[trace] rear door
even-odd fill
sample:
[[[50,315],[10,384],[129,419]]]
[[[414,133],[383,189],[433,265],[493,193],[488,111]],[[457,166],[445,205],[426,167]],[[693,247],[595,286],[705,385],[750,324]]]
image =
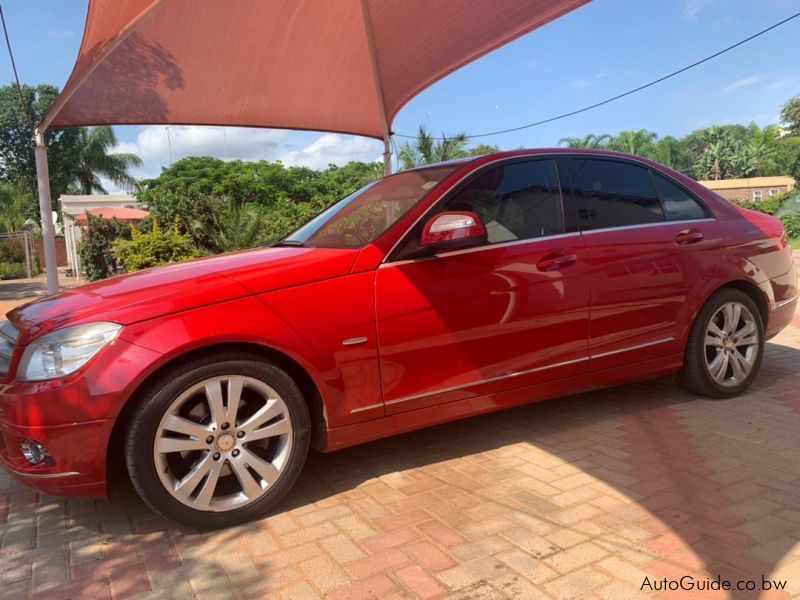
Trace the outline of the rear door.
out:
[[[584,235],[590,258],[591,313],[589,335],[590,370],[599,371],[683,351],[683,341],[691,321],[693,301],[711,282],[716,269],[717,251],[724,242],[720,230],[710,211],[675,182],[641,164],[626,160],[575,157],[559,160],[559,169],[575,201],[578,224]]]

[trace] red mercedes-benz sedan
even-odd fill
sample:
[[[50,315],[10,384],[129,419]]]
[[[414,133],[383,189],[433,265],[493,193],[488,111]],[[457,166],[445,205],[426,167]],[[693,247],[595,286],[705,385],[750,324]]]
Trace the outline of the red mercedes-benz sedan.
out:
[[[114,278],[61,293],[14,309],[0,326],[0,460],[9,473],[44,492],[65,495],[100,495],[125,468],[143,501],[172,520],[199,527],[221,527],[257,517],[274,505],[293,485],[311,446],[328,451],[454,419],[557,396],[676,373],[680,383],[694,394],[724,399],[744,391],[757,374],[766,341],[791,321],[797,300],[797,280],[787,237],[777,219],[737,207],[684,176],[645,159],[609,152],[555,149],[503,153],[404,171],[363,187],[272,247],[203,259]]]

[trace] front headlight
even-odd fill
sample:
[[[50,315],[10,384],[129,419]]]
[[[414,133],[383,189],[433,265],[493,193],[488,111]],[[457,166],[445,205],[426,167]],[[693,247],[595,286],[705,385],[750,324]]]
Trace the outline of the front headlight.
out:
[[[115,339],[121,330],[123,325],[107,322],[101,322],[69,327],[55,331],[36,340],[27,347],[20,362],[17,379],[23,381],[39,381],[57,378],[73,373],[82,367],[104,347]]]

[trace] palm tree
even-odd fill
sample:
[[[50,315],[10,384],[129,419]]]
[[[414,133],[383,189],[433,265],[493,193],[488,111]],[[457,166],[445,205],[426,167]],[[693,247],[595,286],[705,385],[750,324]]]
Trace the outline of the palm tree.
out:
[[[681,145],[681,141],[673,136],[666,136],[657,141],[654,147],[652,158],[659,163],[670,168],[678,168],[679,162],[682,149]]]
[[[137,155],[129,153],[113,153],[114,148],[119,144],[112,128],[107,126],[100,126],[89,129],[85,128],[80,130],[80,139],[78,155],[72,169],[76,183],[81,193],[90,194],[94,192],[107,193],[100,180],[101,175],[126,190],[135,190],[137,186],[136,180],[128,174],[128,169],[142,166],[142,161]]]
[[[755,176],[762,176],[771,168],[775,166],[775,160],[777,153],[775,143],[779,136],[779,127],[775,125],[768,125],[762,129],[755,123],[751,123],[748,128],[749,133],[751,137],[750,148],[754,165],[754,172]]]
[[[651,158],[655,153],[655,144],[657,137],[657,133],[642,129],[635,131],[622,131],[610,141],[608,145],[609,149],[625,152],[633,155]]]
[[[229,201],[226,205],[220,206],[213,211],[211,224],[196,220],[190,226],[194,238],[204,237],[214,253],[228,252],[250,248],[257,244],[262,230],[263,214],[260,206],[252,203],[241,205]]]
[[[606,147],[608,143],[612,138],[609,134],[588,134],[582,138],[576,137],[566,137],[559,140],[558,144],[566,146],[568,148],[582,148],[597,149]]]
[[[466,155],[467,134],[463,132],[448,136],[444,134],[436,140],[424,126],[420,126],[416,139],[413,143],[405,142],[399,149],[399,158],[402,169],[408,169],[462,157]]]
[[[785,123],[790,135],[800,135],[800,96],[795,96],[788,101],[782,108],[780,117],[782,122]]]
[[[35,206],[35,202],[28,186],[21,182],[0,183],[0,230],[7,232],[19,231],[23,226],[26,220],[33,212]]]

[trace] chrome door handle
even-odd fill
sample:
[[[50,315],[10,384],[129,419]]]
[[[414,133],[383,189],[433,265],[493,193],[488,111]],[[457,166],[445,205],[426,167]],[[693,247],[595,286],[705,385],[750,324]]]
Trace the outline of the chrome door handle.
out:
[[[696,229],[693,228],[684,230],[675,235],[674,242],[680,245],[684,245],[696,243],[702,241],[704,237],[702,232]]]
[[[554,271],[575,264],[577,261],[577,255],[570,250],[563,250],[565,251],[551,253],[542,258],[537,264],[538,269],[542,271]]]

